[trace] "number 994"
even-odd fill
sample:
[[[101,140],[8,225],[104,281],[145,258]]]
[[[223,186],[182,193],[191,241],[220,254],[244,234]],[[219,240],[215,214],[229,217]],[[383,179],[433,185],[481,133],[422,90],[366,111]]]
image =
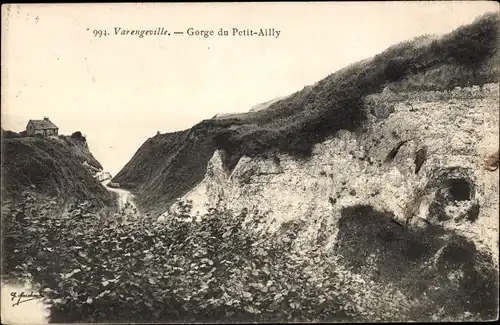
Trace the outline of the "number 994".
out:
[[[100,37],[107,36],[108,34],[106,30],[93,30],[93,36],[96,37]]]

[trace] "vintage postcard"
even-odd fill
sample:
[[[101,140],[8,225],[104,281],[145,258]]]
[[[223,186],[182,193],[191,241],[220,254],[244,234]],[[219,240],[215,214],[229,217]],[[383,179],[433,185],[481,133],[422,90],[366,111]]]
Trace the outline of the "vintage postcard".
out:
[[[223,323],[492,321],[498,319],[499,129],[500,18],[498,2],[491,1],[395,2],[22,4],[2,4],[1,165],[2,278],[1,321],[5,324],[91,323]]]

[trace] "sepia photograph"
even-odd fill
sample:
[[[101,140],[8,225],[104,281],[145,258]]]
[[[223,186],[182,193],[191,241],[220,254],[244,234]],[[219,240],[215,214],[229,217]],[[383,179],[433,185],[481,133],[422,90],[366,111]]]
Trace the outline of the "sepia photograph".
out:
[[[2,4],[1,65],[1,324],[146,323],[299,323],[462,322],[499,320],[499,223],[500,5],[495,1],[425,1],[329,2],[140,3]]]

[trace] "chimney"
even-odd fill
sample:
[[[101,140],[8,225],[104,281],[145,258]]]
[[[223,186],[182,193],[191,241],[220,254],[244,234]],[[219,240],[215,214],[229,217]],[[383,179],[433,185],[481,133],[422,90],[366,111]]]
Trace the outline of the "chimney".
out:
[[[44,120],[47,121],[50,119],[48,117],[44,117]]]

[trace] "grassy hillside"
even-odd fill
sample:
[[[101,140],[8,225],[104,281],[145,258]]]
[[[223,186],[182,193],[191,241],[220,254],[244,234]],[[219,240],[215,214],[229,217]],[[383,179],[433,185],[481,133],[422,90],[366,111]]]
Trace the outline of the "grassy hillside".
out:
[[[77,199],[93,201],[96,206],[113,206],[115,199],[98,181],[93,178],[86,167],[81,164],[81,157],[74,154],[73,150],[63,141],[33,137],[3,139],[2,144],[2,197],[15,199],[20,198],[23,191],[28,190],[44,195],[64,199]]]
[[[474,23],[459,28],[447,35],[440,37],[423,36],[393,46],[374,57],[356,63],[334,73],[315,84],[273,103],[263,110],[249,112],[234,119],[209,120],[203,121],[189,130],[172,134],[160,135],[145,142],[131,160],[113,179],[136,193],[142,209],[156,213],[161,212],[176,198],[184,194],[203,178],[208,160],[216,149],[223,149],[226,154],[224,161],[228,169],[232,170],[243,155],[254,156],[280,151],[288,153],[300,158],[308,158],[313,146],[340,130],[352,131],[363,128],[368,112],[363,106],[363,98],[367,95],[382,91],[386,85],[397,91],[452,89],[457,86],[480,85],[491,82],[498,82],[499,64],[498,43],[500,22],[497,14],[488,14],[477,19]]]

